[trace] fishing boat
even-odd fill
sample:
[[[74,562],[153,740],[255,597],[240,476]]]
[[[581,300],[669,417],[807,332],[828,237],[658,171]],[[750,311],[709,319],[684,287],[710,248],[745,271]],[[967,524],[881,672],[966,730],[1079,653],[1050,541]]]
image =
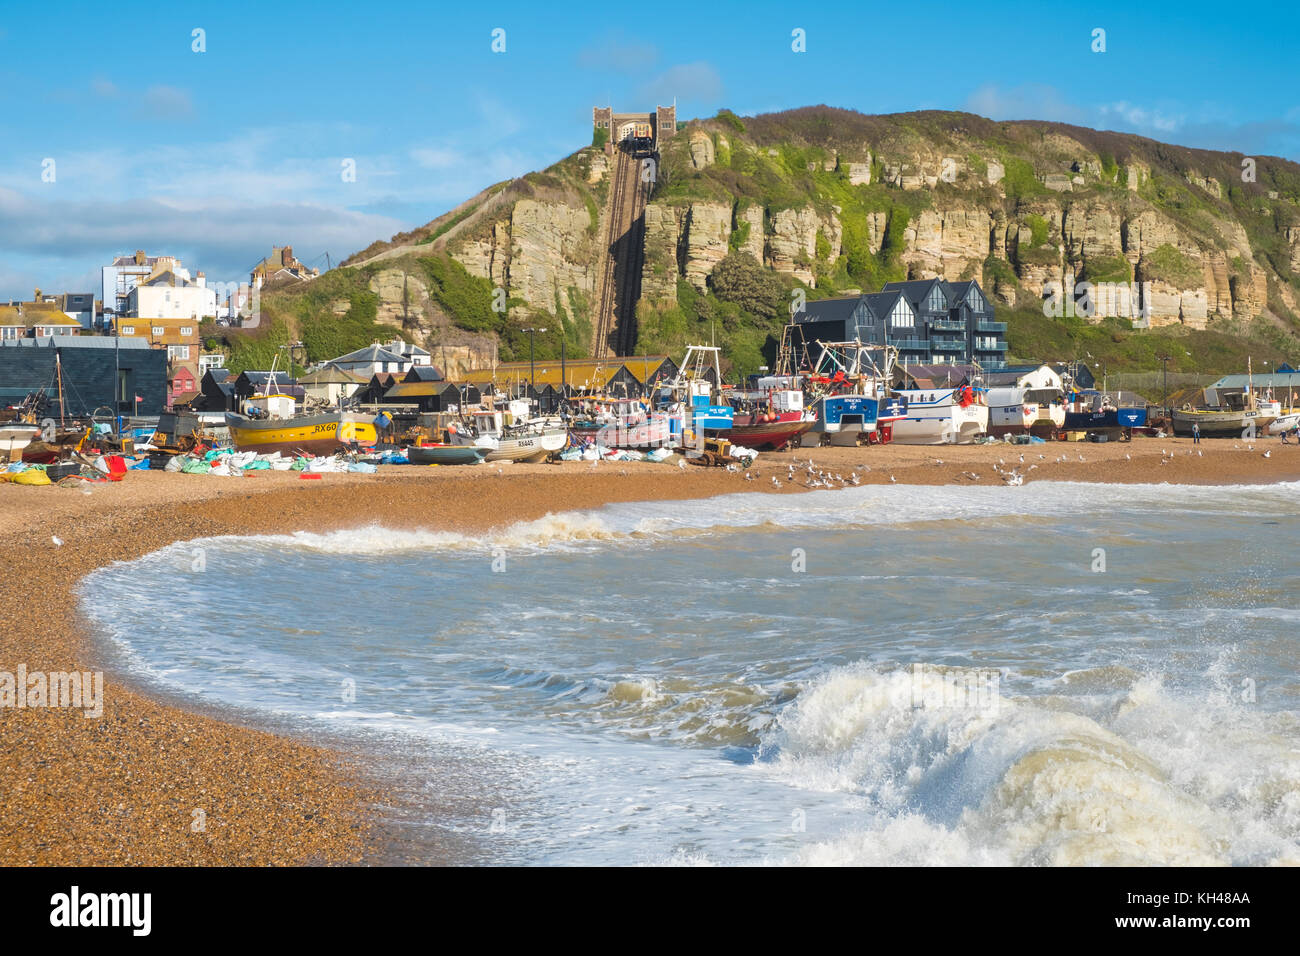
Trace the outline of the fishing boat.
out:
[[[684,444],[690,444],[702,436],[724,439],[737,446],[752,449],[782,449],[798,443],[801,435],[813,426],[815,419],[804,407],[804,395],[798,375],[782,375],[759,378],[753,387],[743,389],[717,385],[721,380],[720,348],[710,346],[689,346],[676,378],[663,389],[672,395],[672,415],[679,418],[674,428],[681,428]]]
[[[670,447],[675,443],[669,414],[649,409],[638,399],[596,397],[579,401],[569,421],[568,430],[574,444],[585,444],[591,442],[612,449],[633,449]]]
[[[1267,430],[1269,434],[1277,435],[1291,432],[1300,427],[1300,412],[1294,413],[1283,414],[1268,425]]]
[[[1015,385],[1003,387],[990,387],[985,395],[989,411],[988,434],[996,436],[1023,434],[1032,434],[1048,438],[1065,425],[1066,413],[1063,393],[1058,389],[1035,389]]]
[[[14,421],[4,423],[0,423],[0,460],[11,460],[20,455],[40,433],[40,429],[37,425]]]
[[[892,429],[894,442],[901,444],[926,445],[931,444],[968,444],[987,433],[989,424],[989,406],[984,402],[984,391],[968,384],[957,387],[901,389],[895,390],[894,396],[903,400],[906,406],[905,416],[894,422]]]
[[[889,433],[879,433],[879,419],[882,402],[889,402],[888,383],[897,352],[891,347],[866,346],[856,340],[852,342],[817,343],[822,350],[805,381],[808,408],[815,420],[811,428],[801,436],[801,444],[806,447],[829,445],[850,447],[879,441]],[[902,415],[886,415],[890,422],[898,420]]]
[[[240,412],[226,412],[224,417],[234,446],[239,452],[250,451],[260,454],[279,453],[289,455],[324,456],[352,446],[375,444],[379,440],[375,420],[367,416],[335,409],[298,414],[294,397],[280,392],[276,373],[277,353],[267,380],[267,389],[243,401]]]
[[[1220,394],[1220,406],[1197,408],[1186,405],[1172,412],[1172,423],[1175,435],[1187,437],[1198,433],[1202,437],[1226,437],[1249,438],[1266,429],[1275,421],[1283,417],[1280,402],[1270,400],[1258,401],[1253,386],[1253,374],[1248,358],[1248,383],[1245,393]]]
[[[722,402],[732,408],[732,423],[730,427],[716,430],[716,437],[725,439],[736,445],[756,449],[782,449],[797,443],[803,434],[811,429],[815,423],[814,417],[803,409],[803,393],[801,389],[765,383],[761,378],[755,389],[724,389],[721,394]]]
[[[366,416],[339,411],[331,411],[314,414],[294,414],[295,403],[292,396],[269,394],[252,397],[242,404],[243,413],[227,412],[225,418],[235,448],[239,451],[252,451],[260,454],[278,452],[290,455],[328,455],[350,445],[371,445],[379,439],[373,420]]]
[[[468,410],[467,421],[460,426],[449,426],[448,444],[481,448],[485,450],[485,461],[537,461],[563,449],[568,441],[568,430],[542,421],[523,421],[516,425],[507,422],[505,413],[500,409],[483,408]],[[518,417],[511,411],[512,421]]]
[[[410,463],[420,465],[468,465],[480,463],[488,454],[488,448],[468,445],[454,445],[442,443],[428,443],[408,446],[407,456]]]

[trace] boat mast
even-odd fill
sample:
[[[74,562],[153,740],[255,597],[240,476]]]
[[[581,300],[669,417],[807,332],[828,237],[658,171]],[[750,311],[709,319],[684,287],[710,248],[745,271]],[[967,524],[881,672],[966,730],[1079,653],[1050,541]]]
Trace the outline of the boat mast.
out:
[[[62,378],[61,369],[61,349],[55,348],[56,360],[56,370],[58,394],[60,409],[60,425],[63,425],[65,420],[65,403]]]

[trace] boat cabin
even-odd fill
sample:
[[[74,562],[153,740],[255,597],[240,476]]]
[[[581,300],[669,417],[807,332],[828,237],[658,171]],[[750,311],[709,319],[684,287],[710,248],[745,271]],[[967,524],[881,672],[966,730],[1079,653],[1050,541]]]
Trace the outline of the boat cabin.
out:
[[[248,399],[243,404],[243,413],[248,417],[254,419],[285,419],[293,417],[295,413],[296,404],[293,396],[280,394],[258,395]]]

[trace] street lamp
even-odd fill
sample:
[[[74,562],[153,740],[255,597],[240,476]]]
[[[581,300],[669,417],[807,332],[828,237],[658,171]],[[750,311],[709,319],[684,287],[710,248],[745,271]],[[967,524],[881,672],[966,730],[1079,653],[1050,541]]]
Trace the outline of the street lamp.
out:
[[[1167,370],[1168,363],[1171,359],[1171,356],[1165,355],[1161,355],[1156,358],[1162,363],[1163,369],[1163,398],[1162,403],[1165,409],[1165,416],[1167,420],[1170,416],[1170,411],[1168,403]]]
[[[530,388],[536,396],[535,381],[535,358],[534,337],[535,333],[544,333],[548,330],[545,328],[531,328],[522,329],[530,335]]]

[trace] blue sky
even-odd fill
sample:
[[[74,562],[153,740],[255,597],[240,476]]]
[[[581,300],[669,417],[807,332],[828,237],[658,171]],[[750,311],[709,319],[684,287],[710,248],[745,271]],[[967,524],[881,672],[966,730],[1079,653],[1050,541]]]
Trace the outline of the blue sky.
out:
[[[742,3],[546,4],[330,3],[231,3],[6,5],[0,20],[0,298],[30,297],[32,290],[97,291],[98,266],[135,248],[178,255],[214,280],[238,280],[275,244],[290,243],[305,262],[341,259],[372,241],[428,221],[493,182],[543,167],[590,141],[592,105],[644,110],[677,99],[680,119],[712,114],[724,106],[744,115],[822,103],[876,113],[932,108],[969,110],[997,119],[1048,119],[1133,132],[1175,143],[1300,160],[1300,13],[1295,5],[1183,3],[1061,5],[1059,12],[1037,3],[887,5]],[[790,50],[795,27],[806,31],[806,53]],[[1095,28],[1106,30],[1106,53],[1090,50]],[[505,29],[505,53],[491,51],[493,29]],[[346,159],[356,161],[355,183],[339,175]],[[195,28],[205,31],[206,52],[193,52]],[[54,182],[41,181],[46,159],[54,160]]]

